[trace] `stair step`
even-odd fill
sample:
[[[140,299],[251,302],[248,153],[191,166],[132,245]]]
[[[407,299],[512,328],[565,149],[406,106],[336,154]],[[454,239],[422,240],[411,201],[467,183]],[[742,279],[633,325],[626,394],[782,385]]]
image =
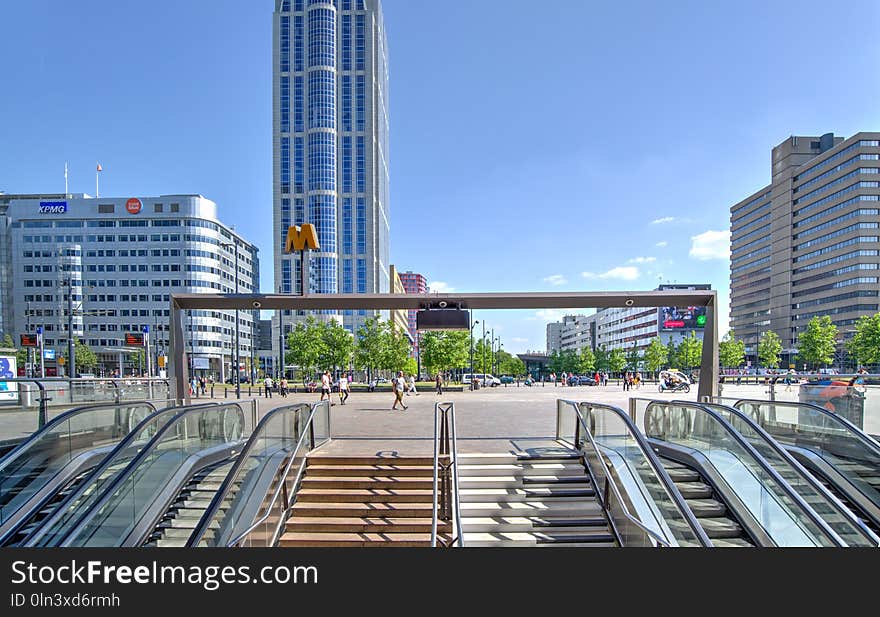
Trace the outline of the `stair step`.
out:
[[[416,489],[433,490],[433,477],[419,478],[391,476],[381,476],[376,478],[336,477],[329,476],[311,477],[307,473],[302,482],[302,489],[344,489],[377,488]]]
[[[402,533],[398,534],[368,533],[309,533],[287,532],[280,537],[278,547],[320,547],[324,546],[341,547],[357,547],[380,546],[405,547],[430,546],[431,537],[430,533]]]
[[[699,473],[688,468],[681,467],[679,468],[667,468],[666,472],[674,482],[690,482],[699,481],[701,478]]]
[[[604,517],[591,518],[587,517],[578,518],[528,517],[506,516],[502,517],[467,517],[462,519],[462,529],[464,533],[475,532],[524,532],[539,531],[546,532],[550,530],[557,531],[578,531],[595,527],[607,527],[607,522]]]
[[[411,466],[379,465],[326,465],[309,463],[304,477],[381,477],[386,476],[405,477],[433,477],[433,466],[421,466],[415,465]]]
[[[591,488],[589,477],[583,475],[577,476],[536,476],[527,478],[512,476],[470,476],[459,478],[460,489],[491,488],[553,488],[557,487],[568,488]]]
[[[470,501],[485,501],[489,500],[498,501],[518,501],[526,499],[546,499],[550,500],[565,499],[583,499],[595,496],[595,491],[591,488],[578,489],[562,488],[478,488],[470,489],[460,488],[460,502],[464,504]]]
[[[331,517],[313,518],[297,516],[288,520],[286,524],[286,530],[294,532],[307,532],[382,533],[431,533],[432,525],[432,518],[399,517]],[[438,525],[438,532],[451,532],[451,524],[440,521]]]
[[[460,478],[485,475],[493,476],[510,475],[517,477],[544,476],[552,475],[559,477],[572,475],[579,476],[585,476],[585,467],[579,463],[557,464],[518,464],[512,463],[491,465],[485,464],[474,465],[470,464],[459,464],[458,469]]]
[[[710,497],[713,492],[711,487],[699,481],[695,482],[684,482],[680,483],[676,482],[676,486],[681,494],[686,499],[704,499]]]
[[[522,462],[537,461],[550,462],[561,461],[580,460],[583,455],[573,452],[568,454],[550,455],[531,455],[525,454],[517,455],[516,460]]]
[[[489,532],[463,533],[464,546],[483,546],[508,545],[512,542],[522,546],[533,546],[538,544],[554,542],[554,539],[558,538],[557,543],[560,543],[563,538],[568,542],[577,542],[588,543],[593,541],[600,542],[614,542],[614,537],[604,528],[599,528],[576,534],[561,534],[555,535],[542,532]]]
[[[709,498],[707,499],[686,499],[687,504],[697,518],[708,518],[724,516],[727,512],[726,506],[722,503],[714,499]]]
[[[511,502],[493,501],[488,501],[461,503],[460,508],[463,519],[471,517],[528,517],[532,516],[575,517],[600,515],[602,511],[601,505],[595,500],[550,501],[532,500],[524,500]]]
[[[740,537],[738,538],[725,538],[713,539],[712,542],[715,547],[724,548],[753,548],[754,546],[748,539]]]
[[[328,502],[337,503],[357,502],[368,503],[415,502],[424,502],[433,503],[433,490],[405,489],[382,489],[301,489],[297,494],[297,501],[304,503]]]
[[[425,517],[432,518],[434,507],[433,502],[413,503],[365,503],[361,502],[339,503],[303,503],[297,500],[292,509],[293,516],[316,517],[371,517],[392,516],[396,518],[411,517],[421,518]]]
[[[367,457],[361,456],[328,456],[320,455],[308,457],[308,466],[319,465],[361,466],[366,465],[401,466],[429,466],[433,469],[434,461],[434,457],[379,457],[371,456]],[[444,461],[449,461],[448,456],[439,458]]]

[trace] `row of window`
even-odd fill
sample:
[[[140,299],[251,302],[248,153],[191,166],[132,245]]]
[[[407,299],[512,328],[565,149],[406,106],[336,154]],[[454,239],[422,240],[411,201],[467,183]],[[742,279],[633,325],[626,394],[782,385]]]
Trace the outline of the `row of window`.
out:
[[[794,211],[793,216],[800,216],[810,212],[845,195],[863,188],[876,188],[880,187],[880,182],[876,181],[862,181],[844,188],[804,207],[799,210]]]
[[[739,243],[754,238],[759,235],[764,234],[760,239],[770,239],[770,233],[768,227],[761,227],[761,228],[751,231],[742,236],[738,237],[732,237],[732,243]]]
[[[858,304],[845,307],[841,307],[830,309],[824,309],[823,311],[811,313],[794,315],[792,317],[792,321],[808,321],[815,317],[821,317],[825,315],[834,315],[848,313],[876,313],[878,310],[878,304]]]
[[[770,219],[772,213],[767,213],[755,219],[754,219],[732,231],[732,233],[736,233],[738,234],[744,231],[762,223]]]
[[[880,242],[880,236],[861,236],[853,238],[798,256],[793,259],[793,263],[798,263],[804,261],[853,245],[863,243],[873,243]]]
[[[772,246],[768,244],[768,245],[736,258],[731,260],[731,265],[735,265],[742,262],[750,259],[759,255],[770,252]]]
[[[737,213],[741,211],[746,210],[758,203],[767,199],[769,199],[771,193],[768,190],[767,192],[759,196],[745,204],[732,209],[731,214],[733,217]],[[770,206],[769,201],[765,206]]]
[[[751,249],[757,245],[770,240],[770,236],[766,236],[750,242],[746,244],[739,246],[731,251],[731,255],[735,255],[745,250]]]
[[[828,297],[805,301],[790,305],[793,310],[828,304],[854,298],[867,297],[878,297],[880,294],[877,290],[859,290],[855,291]]]
[[[880,223],[874,222],[864,222],[848,226],[827,234],[818,237],[793,247],[794,251],[803,250],[812,246],[815,246],[831,239],[862,229],[876,229],[880,228]]]
[[[860,168],[846,174],[800,197],[793,200],[793,204],[818,196],[847,181],[859,175],[872,175],[880,173],[880,168],[873,167],[869,168]]]
[[[806,174],[810,174],[826,167],[832,163],[839,160],[844,157],[849,153],[859,148],[866,147],[876,147],[880,146],[880,141],[876,140],[860,140],[843,149],[830,157],[795,176],[793,180],[796,181],[803,177]]]
[[[824,260],[792,270],[792,274],[797,274],[803,272],[809,271],[824,267],[828,265],[861,257],[875,257],[880,255],[880,251],[871,249],[867,249],[852,252]]]
[[[876,160],[880,159],[880,155],[876,154],[860,154],[815,177],[793,189],[793,193],[797,193],[812,186],[854,164],[859,161],[866,160]]]
[[[98,204],[98,214],[111,214],[115,213],[115,204]],[[165,212],[163,203],[154,203],[153,208],[155,213],[161,213]],[[178,203],[170,203],[168,212],[177,213],[180,211],[180,207]]]
[[[836,218],[793,235],[792,239],[796,240],[839,224],[844,221],[863,216],[876,216],[880,215],[880,209],[859,209]]]
[[[792,294],[793,298],[805,296],[833,289],[843,288],[848,286],[864,284],[877,284],[880,279],[877,277],[858,277],[831,284],[821,286],[798,292]],[[870,264],[875,266],[878,264]]]
[[[813,282],[817,280],[840,275],[861,270],[877,270],[880,266],[876,263],[861,263],[840,268],[827,272],[796,280],[792,282],[792,286],[797,286]]]
[[[742,271],[750,269],[764,264],[770,262],[771,257],[765,257],[754,262],[741,266],[731,269],[731,273],[732,275]]]
[[[796,222],[791,227],[797,228],[811,223],[850,206],[863,201],[880,201],[880,196],[874,195],[859,195],[827,209],[823,211]]]

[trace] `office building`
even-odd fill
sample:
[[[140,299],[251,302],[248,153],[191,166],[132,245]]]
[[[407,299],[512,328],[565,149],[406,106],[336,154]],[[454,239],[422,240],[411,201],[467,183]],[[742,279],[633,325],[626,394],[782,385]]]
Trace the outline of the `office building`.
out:
[[[93,198],[85,194],[0,194],[0,254],[4,255],[0,284],[2,291],[2,329],[17,341],[19,334],[43,331],[44,347],[55,350],[56,357],[67,356],[69,321],[74,336],[89,345],[108,374],[122,365],[126,373],[135,368],[127,358],[134,349],[126,343],[126,334],[148,331],[155,368],[155,356],[167,353],[170,293],[234,293],[253,293],[259,289],[258,249],[217,218],[217,204],[199,195],[164,195],[156,197]],[[184,324],[192,368],[200,375],[224,380],[234,374],[235,311],[191,311]],[[245,377],[250,366],[253,311],[239,311],[240,366]]]
[[[422,274],[409,271],[399,273],[399,275],[406,294],[425,294],[429,292],[426,279]],[[408,325],[410,333],[414,341],[414,353],[418,353],[417,320],[417,310],[408,310]]]
[[[830,133],[820,136],[792,136],[773,148],[771,156],[771,182],[731,207],[731,328],[746,344],[746,355],[755,363],[756,343],[765,331],[774,331],[783,341],[783,367],[795,362],[798,337],[813,316],[829,315],[840,331],[837,363],[846,362],[844,342],[853,334],[857,317],[878,311],[878,264],[880,260],[880,160],[880,133],[859,133],[846,140]]]
[[[275,288],[282,293],[301,294],[299,255],[283,254],[285,234],[289,225],[310,223],[316,226],[320,249],[310,253],[309,293],[388,293],[390,288],[389,138],[387,46],[380,0],[276,0],[273,24],[273,200]],[[335,315],[352,334],[375,312],[362,310]],[[282,320],[286,332],[303,316],[285,311]]]
[[[693,332],[698,340],[702,341],[706,320],[705,307],[666,307],[654,308],[623,307],[602,309],[589,317],[595,324],[594,349],[604,346],[606,350],[621,349],[628,353],[634,352],[641,355],[654,338],[659,337],[664,344],[672,343],[677,346],[682,340]],[[711,284],[662,284],[655,291],[676,290],[710,290]]]
[[[582,315],[566,315],[561,322],[555,322],[547,325],[547,354],[565,351],[573,351],[579,354],[583,348],[592,346],[592,334],[590,325],[591,321],[589,317]]]

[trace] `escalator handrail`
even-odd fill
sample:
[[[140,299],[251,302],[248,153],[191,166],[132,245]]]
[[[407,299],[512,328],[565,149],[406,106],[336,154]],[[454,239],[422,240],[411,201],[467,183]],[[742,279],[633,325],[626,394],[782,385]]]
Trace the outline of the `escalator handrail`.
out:
[[[805,407],[818,412],[823,415],[842,425],[875,454],[880,458],[880,444],[874,439],[842,416],[825,408],[811,403],[790,401],[771,401],[755,399],[737,399],[733,406],[737,408],[740,403],[767,404],[791,407]]]
[[[753,419],[739,409],[718,403],[710,403],[721,407],[735,415],[756,432],[773,451],[795,469],[810,486],[834,506],[835,510],[861,531],[863,535],[872,541],[880,544],[880,540],[860,518],[847,508],[821,483],[808,471],[783,447]],[[683,401],[671,401],[676,404]]]
[[[309,416],[304,426],[296,447],[290,456],[281,479],[274,492],[264,514],[236,537],[226,544],[227,548],[235,546],[244,539],[260,525],[267,520],[281,494],[285,484],[285,480],[294,461],[307,436],[312,437],[311,427],[319,408],[325,407],[329,410],[330,399],[312,404]],[[295,496],[306,466],[303,464],[300,468],[295,479],[291,493],[287,496],[288,502],[284,508],[289,508]],[[279,527],[284,524],[283,516],[279,521]],[[311,443],[310,450],[315,448],[315,444]],[[272,539],[277,535],[277,527]]]
[[[694,408],[708,415],[715,420],[734,441],[741,447],[746,450],[762,470],[775,480],[786,495],[795,502],[803,512],[836,546],[845,547],[846,543],[830,526],[788,483],[757,451],[745,438],[714,410],[704,407],[700,403],[675,401],[652,401],[646,408],[646,413],[654,406],[661,406],[674,404]]]
[[[29,546],[32,542],[37,540],[44,535],[42,530],[48,525],[54,522],[59,514],[71,503],[80,497],[85,490],[91,485],[91,480],[100,476],[110,465],[116,455],[128,447],[138,434],[159,415],[177,408],[174,404],[157,410],[145,418],[125,436],[89,474],[80,484],[78,488],[69,494],[55,509],[55,513],[48,517],[23,540],[21,546]],[[202,403],[192,407],[205,407],[216,406],[218,403]]]
[[[42,437],[49,431],[68,420],[75,415],[97,409],[115,407],[148,406],[155,412],[156,408],[154,404],[145,400],[143,401],[129,401],[117,403],[110,401],[102,403],[97,403],[76,407],[66,411],[54,418],[17,445],[13,449],[0,459],[0,471],[10,461],[23,450]]]
[[[270,411],[262,418],[230,470],[226,475],[221,485],[190,536],[185,546],[190,547],[197,546],[227,495],[241,468],[249,458],[251,451],[255,446],[267,424],[276,417],[293,411],[294,419],[297,411],[312,407],[307,403],[298,403],[291,405],[279,407]],[[289,469],[289,462],[285,468]],[[295,457],[291,456],[291,460]]]
[[[79,518],[57,544],[64,547],[75,536],[100,508],[106,504],[115,492],[137,469],[143,461],[155,448],[160,442],[163,437],[185,417],[215,407],[237,407],[244,416],[244,410],[240,403],[222,403],[224,404],[210,405],[182,406],[179,412],[166,422],[128,464],[124,469],[113,478],[102,492],[101,497],[94,502]]]
[[[631,420],[623,411],[616,407],[599,403],[585,402],[579,403],[575,401],[560,399],[563,403],[571,406],[585,434],[597,454],[601,452],[583,415],[580,405],[585,405],[605,411],[609,411],[623,419],[628,431],[632,433],[637,443],[656,472],[655,463],[659,465],[653,452],[645,447],[647,444],[640,436]],[[685,505],[682,509],[683,499],[664,470],[658,477],[671,496],[698,540],[702,546],[710,547],[714,545],[697,522],[690,509]],[[650,529],[630,512],[616,484],[612,479],[612,475],[601,455],[596,457],[602,467],[608,485],[621,505],[624,516],[661,546],[666,547],[672,547],[669,539],[660,537],[656,532]],[[598,497],[598,486],[596,488]]]

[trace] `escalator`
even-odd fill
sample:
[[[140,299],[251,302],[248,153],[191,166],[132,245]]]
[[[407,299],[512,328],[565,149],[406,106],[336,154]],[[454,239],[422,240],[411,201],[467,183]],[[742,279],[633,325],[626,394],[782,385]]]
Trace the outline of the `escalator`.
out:
[[[180,530],[174,539],[170,538],[159,546],[191,546],[208,547],[245,546],[272,546],[277,542],[295,499],[306,464],[308,454],[330,439],[329,400],[313,404],[296,404],[275,409],[263,418],[194,528],[182,523],[173,527]]]
[[[23,540],[23,546],[118,546],[131,545],[130,535],[150,532],[184,484],[203,468],[234,456],[235,446],[239,446],[244,422],[244,414],[238,404],[219,405],[211,404],[172,408],[155,413],[143,422],[60,504],[55,513]]]
[[[692,403],[656,401],[647,405],[640,420],[650,445],[660,457],[704,529],[716,546],[744,547],[751,546],[814,546],[818,547],[847,546],[846,542],[780,474],[718,411]]]
[[[157,410],[150,402],[131,402],[120,404],[97,404],[72,409],[55,418],[0,460],[0,546],[16,546],[49,516],[90,474],[101,461],[142,421]]]
[[[880,443],[840,416],[824,408],[804,403],[739,400],[733,406],[749,417],[780,444],[868,527],[875,535],[880,535]]]

